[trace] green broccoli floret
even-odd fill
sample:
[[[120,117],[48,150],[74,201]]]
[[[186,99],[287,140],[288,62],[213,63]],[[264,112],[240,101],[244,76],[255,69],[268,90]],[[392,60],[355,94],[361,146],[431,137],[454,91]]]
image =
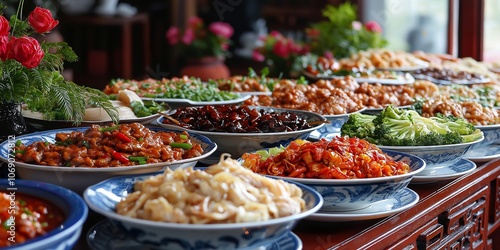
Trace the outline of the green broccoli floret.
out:
[[[434,117],[429,118],[437,122],[445,125],[451,130],[456,131],[462,135],[467,135],[473,133],[476,129],[473,125],[463,118],[461,118],[453,116],[446,116],[442,114],[439,113]]]
[[[349,115],[348,120],[342,125],[341,130],[341,135],[344,136],[355,137],[362,138],[368,140],[373,137],[373,132],[375,127],[372,121],[377,117],[373,115],[364,114],[360,113],[354,113]]]
[[[453,144],[474,141],[482,137],[482,131],[476,131],[475,127],[462,118],[440,116],[431,118],[422,117],[414,110],[397,109],[392,106],[387,106],[373,121],[374,128],[371,140],[380,145],[395,146],[419,146],[438,145]]]

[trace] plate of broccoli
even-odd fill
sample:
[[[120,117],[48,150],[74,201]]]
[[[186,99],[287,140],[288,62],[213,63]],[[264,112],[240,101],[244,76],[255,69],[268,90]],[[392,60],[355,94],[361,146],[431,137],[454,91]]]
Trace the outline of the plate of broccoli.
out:
[[[483,138],[483,134],[481,130],[476,128],[465,119],[456,117],[439,115],[434,117],[422,117],[416,110],[397,108],[389,105],[376,115],[357,113],[351,114],[348,119],[341,127],[341,134],[353,137],[357,137],[365,139],[377,145],[390,146],[428,146],[458,144],[478,141]]]

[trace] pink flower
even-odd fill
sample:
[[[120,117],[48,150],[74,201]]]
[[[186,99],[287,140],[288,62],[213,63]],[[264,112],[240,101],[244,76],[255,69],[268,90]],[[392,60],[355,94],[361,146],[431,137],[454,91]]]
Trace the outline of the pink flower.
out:
[[[7,36],[9,33],[10,27],[9,22],[4,16],[0,16],[0,36]]]
[[[193,29],[197,29],[197,28],[202,26],[203,24],[203,20],[200,18],[196,16],[191,16],[190,18],[189,16],[188,22],[188,26]]]
[[[261,62],[263,62],[265,59],[264,55],[262,55],[259,51],[255,50],[252,52],[252,56],[253,60]]]
[[[173,45],[177,43],[178,43],[179,39],[179,29],[176,27],[173,26],[169,28],[166,34],[167,42],[168,40],[169,44]]]
[[[358,21],[353,21],[352,24],[352,28],[355,30],[360,30],[362,27],[362,23]]]
[[[300,54],[302,50],[301,46],[295,43],[291,40],[289,40],[287,46],[288,44],[288,48],[291,53],[293,53]]]
[[[228,24],[223,22],[214,22],[209,25],[209,30],[215,34],[225,38],[228,39],[232,36],[234,31],[232,27]]]
[[[325,51],[323,55],[325,58],[330,59],[334,59],[333,53],[330,51]]]
[[[272,37],[278,38],[281,37],[281,33],[275,30],[272,31],[268,34]]]
[[[189,29],[186,29],[182,38],[182,42],[187,45],[191,44],[195,38],[195,34],[193,30],[191,28],[187,28]]]
[[[380,33],[382,32],[382,28],[381,27],[377,22],[373,21],[370,21],[365,24],[365,28],[369,31],[373,32]]]
[[[274,45],[273,48],[273,52],[279,57],[286,58],[289,56],[290,52],[286,41],[282,40],[278,40]]]

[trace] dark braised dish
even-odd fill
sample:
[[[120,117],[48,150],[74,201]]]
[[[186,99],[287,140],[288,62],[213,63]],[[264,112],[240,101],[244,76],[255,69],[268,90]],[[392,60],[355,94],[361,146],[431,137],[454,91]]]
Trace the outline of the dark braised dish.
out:
[[[482,82],[488,79],[483,75],[475,73],[471,73],[463,71],[458,72],[451,69],[427,68],[423,69],[417,70],[413,73],[415,78],[420,79],[425,78],[431,78],[438,81],[448,81],[452,83],[459,83],[478,82]]]
[[[153,131],[138,122],[129,124],[111,125],[104,128],[94,124],[84,132],[76,131],[68,133],[56,133],[55,143],[50,143],[46,141],[38,141],[28,145],[24,145],[20,141],[16,142],[15,152],[16,160],[22,162],[41,165],[75,167],[88,167],[97,168],[127,166],[167,162],[200,156],[203,152],[201,145],[191,140],[188,132],[158,131]]]
[[[174,113],[169,116],[177,121],[170,119],[163,119],[164,124],[176,125],[187,129],[211,132],[250,133],[266,133],[296,131],[311,128],[311,126],[306,119],[292,112],[283,112],[267,111],[264,109],[252,108],[247,106],[227,105],[219,105],[215,106],[208,105],[206,106],[178,108]]]

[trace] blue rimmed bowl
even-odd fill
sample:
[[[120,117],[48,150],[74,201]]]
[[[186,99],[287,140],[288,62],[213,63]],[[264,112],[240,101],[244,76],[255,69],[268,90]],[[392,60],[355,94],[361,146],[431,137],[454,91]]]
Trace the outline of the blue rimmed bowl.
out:
[[[68,250],[72,249],[80,237],[82,228],[88,214],[88,208],[84,201],[79,195],[72,191],[56,185],[28,180],[14,180],[14,185],[10,185],[9,180],[5,179],[0,179],[0,190],[9,193],[13,190],[8,188],[17,188],[14,192],[27,195],[47,201],[56,206],[65,213],[65,218],[62,225],[48,232],[44,235],[32,239],[20,244],[14,245],[6,249],[12,250],[31,249],[47,249]]]
[[[405,189],[408,185],[413,177],[425,169],[426,163],[422,158],[410,154],[386,150],[382,151],[390,156],[396,161],[401,161],[406,163],[410,166],[410,171],[404,174],[384,177],[349,179],[324,179],[302,178],[287,177],[275,176],[275,178],[297,182],[308,186],[320,193],[324,200],[321,212],[337,212],[350,211],[362,209],[369,207],[373,203],[391,198],[397,193]]]
[[[14,161],[13,163],[16,167],[16,172],[17,176],[23,179],[28,179],[50,183],[68,188],[78,193],[82,193],[88,186],[109,178],[122,175],[132,175],[137,174],[150,173],[162,170],[167,167],[172,169],[181,168],[192,167],[201,159],[208,157],[217,149],[217,145],[208,138],[202,135],[190,133],[191,139],[195,142],[200,143],[204,151],[201,156],[170,162],[166,162],[128,166],[103,168],[77,167],[51,166],[32,164]],[[86,131],[90,127],[77,127],[75,128],[68,128],[43,131],[15,137],[16,140],[21,140],[23,144],[27,145],[39,141],[55,142],[55,137],[57,133],[65,132]],[[0,144],[0,161],[8,162],[12,155],[12,141],[6,141]],[[173,131],[167,129],[156,127],[148,127],[153,131]]]
[[[388,146],[376,145],[380,148],[384,150],[389,150],[407,153],[412,154],[421,158],[427,163],[426,168],[422,175],[426,172],[435,170],[435,169],[448,167],[456,163],[461,159],[462,159],[470,147],[483,141],[484,135],[479,139],[472,142],[456,144],[441,145],[425,146]]]
[[[495,159],[500,157],[500,124],[493,125],[488,125],[474,126],[483,132],[484,136],[484,140],[479,143],[471,145],[469,149],[463,157],[467,159],[471,160],[475,162],[486,162],[490,160]]]
[[[330,140],[336,136],[340,136],[341,132],[340,130],[342,126],[348,119],[350,114],[361,112],[362,112],[367,108],[363,108],[355,112],[343,114],[333,115],[323,115],[327,120],[330,123],[327,123],[323,126],[310,133],[310,139],[318,140],[322,138],[324,138],[328,140]]]
[[[145,245],[170,249],[254,249],[267,246],[290,232],[298,221],[314,213],[320,209],[323,203],[322,197],[311,188],[299,183],[294,183],[303,190],[303,197],[306,202],[304,212],[293,215],[261,222],[234,223],[220,224],[183,224],[151,221],[133,218],[115,213],[115,205],[127,195],[132,192],[134,183],[141,181],[153,175],[150,174],[142,175],[117,177],[103,181],[90,187],[84,192],[84,199],[92,210],[107,217],[119,228],[136,241]]]

